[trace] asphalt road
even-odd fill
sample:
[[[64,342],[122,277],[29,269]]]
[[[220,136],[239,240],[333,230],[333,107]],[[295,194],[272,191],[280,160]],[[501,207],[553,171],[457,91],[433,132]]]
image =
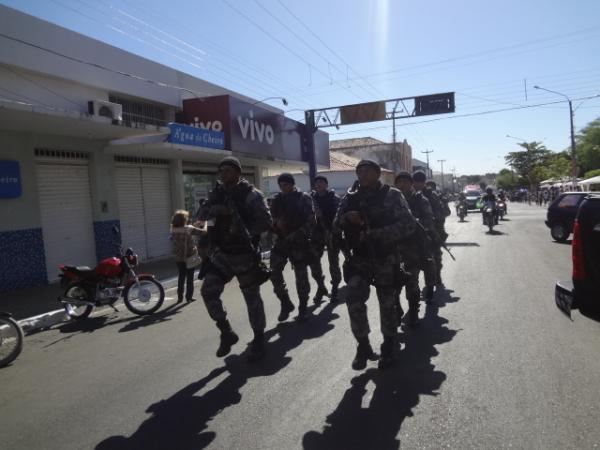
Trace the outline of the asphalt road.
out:
[[[396,367],[381,373],[372,362],[365,371],[356,372],[349,367],[355,351],[345,304],[319,306],[308,324],[300,325],[291,320],[277,326],[278,304],[268,283],[262,289],[267,311],[268,358],[259,364],[247,365],[243,352],[251,338],[244,303],[235,283],[229,284],[224,295],[232,324],[242,339],[225,360],[214,357],[219,335],[200,301],[180,307],[172,306],[149,318],[134,317],[125,312],[105,314],[85,322],[63,324],[27,337],[22,355],[11,367],[0,370],[0,449],[289,449],[506,448],[539,449],[579,449],[600,447],[600,323],[575,311],[572,322],[558,311],[553,300],[554,281],[570,277],[570,246],[552,242],[543,221],[545,211],[535,206],[510,204],[507,220],[497,227],[498,234],[487,235],[478,214],[470,214],[462,224],[453,216],[448,219],[449,242],[458,261],[452,263],[446,255],[443,275],[447,290],[436,294],[438,306],[422,308],[422,327],[402,332],[402,353]],[[373,291],[369,302],[373,345],[380,345],[378,310]]]

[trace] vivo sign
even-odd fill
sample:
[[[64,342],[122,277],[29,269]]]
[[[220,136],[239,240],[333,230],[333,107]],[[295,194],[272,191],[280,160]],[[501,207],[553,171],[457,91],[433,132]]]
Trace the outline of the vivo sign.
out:
[[[274,130],[271,125],[254,120],[254,113],[252,109],[248,113],[248,117],[244,118],[238,114],[237,121],[241,132],[241,136],[245,139],[255,140],[261,143],[265,142],[270,145],[274,144],[275,138]]]
[[[224,133],[225,149],[238,153],[273,160],[306,161],[304,127],[302,123],[286,118],[279,113],[228,95],[222,95],[198,99],[187,99],[183,101],[183,112],[177,116],[177,122],[185,124],[195,128],[201,128]],[[320,146],[318,156],[319,164],[329,165],[328,140],[319,139]],[[318,132],[317,135],[322,134],[327,137],[326,133]]]

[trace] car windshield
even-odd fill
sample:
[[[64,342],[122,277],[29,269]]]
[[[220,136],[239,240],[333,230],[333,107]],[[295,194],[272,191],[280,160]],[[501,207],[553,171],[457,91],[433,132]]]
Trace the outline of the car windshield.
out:
[[[479,197],[481,195],[480,192],[476,191],[467,191],[465,194],[465,196],[470,197]]]

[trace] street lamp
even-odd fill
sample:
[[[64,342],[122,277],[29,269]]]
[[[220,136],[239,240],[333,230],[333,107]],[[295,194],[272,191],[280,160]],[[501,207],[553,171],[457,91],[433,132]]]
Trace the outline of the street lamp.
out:
[[[572,188],[576,191],[577,181],[577,173],[576,150],[574,132],[574,114],[572,106],[572,101],[567,95],[554,91],[535,85],[533,88],[546,91],[554,94],[559,95],[567,99],[569,107],[570,119],[571,148],[571,153],[572,165],[571,169],[572,183]]]
[[[278,99],[281,100],[283,105],[286,106],[288,105],[288,102],[286,98],[277,96],[273,96],[275,97],[268,97],[261,100],[255,102],[251,104],[251,106],[255,105],[259,103],[262,103],[268,100]]]

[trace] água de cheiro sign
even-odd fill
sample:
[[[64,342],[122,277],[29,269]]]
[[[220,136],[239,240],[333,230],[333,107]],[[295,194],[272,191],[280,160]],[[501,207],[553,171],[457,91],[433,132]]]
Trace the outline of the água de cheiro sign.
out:
[[[223,132],[194,127],[175,123],[169,123],[170,133],[166,141],[172,143],[217,149],[225,149],[225,138]]]

